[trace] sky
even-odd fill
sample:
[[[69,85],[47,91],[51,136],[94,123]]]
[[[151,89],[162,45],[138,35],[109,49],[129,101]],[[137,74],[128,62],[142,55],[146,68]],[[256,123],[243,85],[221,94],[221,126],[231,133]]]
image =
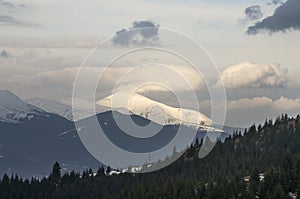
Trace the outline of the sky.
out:
[[[299,66],[300,36],[300,2],[296,0],[245,0],[193,0],[177,1],[139,0],[123,1],[119,0],[103,1],[79,0],[75,2],[68,1],[32,0],[0,0],[0,89],[10,90],[23,99],[38,97],[45,98],[65,103],[70,103],[76,74],[86,57],[96,45],[100,45],[85,62],[86,76],[86,86],[90,86],[88,81],[105,71],[97,90],[96,97],[101,98],[109,95],[118,82],[121,86],[117,88],[131,90],[141,85],[145,79],[161,81],[180,94],[191,92],[196,93],[201,111],[208,115],[212,114],[209,96],[208,87],[218,87],[224,83],[227,101],[226,125],[247,127],[253,123],[261,123],[267,118],[273,118],[282,113],[289,113],[292,117],[300,112],[299,80],[300,70]],[[148,45],[163,49],[175,50],[197,62],[205,77],[201,77],[194,69],[177,56],[159,51],[141,51],[123,56],[111,64],[109,70],[105,70],[106,64],[113,58],[119,56],[124,52],[148,46]],[[151,85],[138,90],[145,95],[167,104],[176,106],[177,101],[163,87]],[[190,88],[182,85],[176,75],[171,75],[174,71],[189,81]],[[135,70],[136,66],[156,62],[155,66]],[[190,37],[204,48],[199,53],[199,47],[185,37]],[[144,31],[134,32],[133,28],[151,28]],[[189,98],[185,97],[185,106],[189,107]],[[213,68],[215,63],[219,73]],[[170,70],[162,67],[167,64]],[[214,63],[208,63],[211,59]]]

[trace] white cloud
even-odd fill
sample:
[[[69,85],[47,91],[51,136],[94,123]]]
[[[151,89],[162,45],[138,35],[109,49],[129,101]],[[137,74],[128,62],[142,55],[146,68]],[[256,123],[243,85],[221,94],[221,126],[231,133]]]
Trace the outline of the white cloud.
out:
[[[111,90],[115,88],[129,91],[136,89],[140,92],[161,91],[168,91],[168,89],[175,91],[190,91],[202,89],[203,83],[202,78],[197,74],[193,68],[180,65],[171,65],[166,67],[154,64],[154,65],[147,66],[138,68],[129,66],[127,67],[114,67],[106,69],[102,67],[84,67],[84,71],[86,78],[84,84],[88,87],[95,83],[90,81],[92,75],[103,73],[101,79],[99,90],[99,92],[104,91]],[[44,72],[37,74],[37,80],[46,82],[50,85],[59,85],[67,89],[72,86],[79,67],[74,67],[70,68],[67,68],[51,71]]]
[[[56,100],[63,97],[71,97],[74,80],[80,64],[87,53],[89,49],[74,49],[52,48],[30,49],[25,49],[5,48],[10,58],[0,58],[1,63],[0,68],[0,89],[7,89],[14,92],[23,98],[42,97],[48,98]],[[113,89],[116,83],[120,80],[120,86],[125,89],[130,89],[136,87],[136,85],[142,84],[146,81],[160,82],[168,86],[177,91],[184,91],[189,89],[185,80],[191,85],[190,89],[199,90],[203,84],[202,79],[192,67],[180,65],[169,65],[169,68],[163,67],[159,65],[151,65],[147,67],[143,67],[138,69],[127,63],[123,63],[124,66],[113,66],[106,71],[101,82],[102,89]],[[87,66],[85,72],[87,77],[95,74],[99,74],[105,69],[100,66]],[[149,85],[140,89],[139,92],[158,91],[166,91],[166,89],[160,86]],[[91,85],[90,78],[87,78],[85,84],[87,86]],[[97,64],[102,64],[97,61],[91,61],[90,65]]]
[[[256,97],[251,99],[247,98],[243,98],[236,100],[229,101],[228,104],[227,108],[230,109],[250,108],[261,107],[266,106],[264,107],[271,106],[273,102],[272,99],[265,97]]]
[[[298,70],[299,71],[294,71],[289,73],[289,79],[288,86],[293,87],[300,87],[300,78],[299,80],[300,75],[300,71]]]
[[[269,107],[280,111],[299,110],[300,112],[300,100],[299,98],[293,99],[281,96],[279,99],[273,100],[267,97],[262,96],[264,97],[246,98],[242,98],[237,100],[233,100],[228,102],[228,108],[229,110],[238,109],[260,108],[261,107]]]
[[[300,112],[300,100],[299,98],[295,99],[291,99],[284,97],[282,97],[280,98],[274,102],[274,105],[277,109],[282,110],[299,110]]]
[[[281,65],[275,64],[256,64],[249,62],[244,62],[239,64],[227,67],[222,73],[222,78],[226,87],[231,88],[250,88],[273,87],[282,87],[286,85],[288,79],[287,76],[288,70],[279,66]]]
[[[279,115],[283,113],[287,113],[291,116],[295,116],[300,113],[300,98],[296,98],[294,99],[285,97],[281,97],[276,99],[273,99],[263,96],[259,97],[249,98],[243,98],[235,100],[228,100],[227,104],[226,119],[226,125],[231,126],[244,127],[248,127],[254,123],[258,124],[264,122],[266,118],[271,118],[275,119]],[[210,115],[211,104],[209,100],[200,102],[200,110],[207,115]]]

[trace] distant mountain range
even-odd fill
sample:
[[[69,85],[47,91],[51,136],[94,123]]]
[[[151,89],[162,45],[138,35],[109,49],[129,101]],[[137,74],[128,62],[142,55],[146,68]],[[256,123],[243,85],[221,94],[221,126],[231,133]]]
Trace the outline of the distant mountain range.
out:
[[[70,107],[50,100],[42,99],[33,99],[24,101],[9,91],[0,91],[0,175],[3,173],[16,173],[22,176],[42,176],[47,175],[50,168],[55,161],[59,161],[63,167],[63,172],[72,170],[81,171],[87,167],[98,168],[101,164],[86,149],[79,138],[72,118],[72,112]],[[148,113],[134,106],[129,115],[122,113],[121,109],[103,112],[97,114],[98,121],[108,137],[117,145],[130,151],[141,151],[146,150],[150,147],[145,144],[135,145],[131,144],[134,140],[130,137],[126,137],[124,132],[118,128],[114,121],[114,117],[116,113],[123,122],[133,119],[135,123],[142,126],[150,122],[150,118]],[[210,120],[205,116],[201,114],[196,114],[196,118],[200,118],[199,125],[194,122],[190,123],[185,120],[182,123],[178,117],[180,110],[159,104],[152,100],[137,96],[137,103],[145,99],[148,103],[144,101],[144,105],[159,105],[166,110],[168,119],[165,121],[154,118],[155,125],[161,126],[164,133],[157,136],[156,147],[161,147],[171,139],[173,134],[176,133],[176,126],[181,123],[187,132],[192,130],[195,127],[202,127],[197,137],[202,138],[207,130],[215,130],[209,128]],[[224,132],[220,134],[223,141],[229,134]],[[81,121],[89,121],[89,117]],[[101,105],[106,99],[99,102]]]
[[[45,117],[49,115],[48,114],[47,112],[34,106],[28,104],[23,101],[11,92],[4,90],[6,91],[0,91],[0,121],[5,122],[12,123],[16,123],[20,122],[24,120],[29,120],[41,117]]]
[[[139,94],[135,94],[131,96],[129,102],[129,106],[123,106],[120,104],[113,104],[112,101],[114,99],[118,99],[119,101],[123,98],[124,94],[123,93],[119,93],[107,97],[96,102],[96,106],[98,105],[104,107],[106,107],[106,111],[110,110],[120,112],[127,115],[134,114],[157,123],[161,125],[177,125],[179,124],[191,127],[200,128],[208,130],[212,130],[211,127],[213,123],[210,118],[203,114],[199,112],[192,110],[172,107],[148,98]],[[40,98],[34,98],[25,101],[29,104],[39,108],[49,113],[57,114],[69,120],[73,121],[72,107],[58,102],[46,99]],[[90,111],[82,110],[78,110],[87,116]],[[96,112],[106,112],[102,111],[96,110]]]
[[[46,99],[40,98],[31,98],[33,99],[25,100],[25,102],[41,109],[47,112],[56,114],[61,116],[67,119],[72,121],[73,119],[72,107],[69,106],[58,102]]]
[[[72,107],[68,105],[62,103],[47,99],[41,98],[32,98],[24,101],[29,104],[39,108],[47,112],[59,115],[71,121],[75,120],[74,119],[73,116]],[[93,111],[89,110],[86,110],[83,108],[78,109],[77,107],[76,113],[79,117],[79,118],[83,119],[91,115]]]

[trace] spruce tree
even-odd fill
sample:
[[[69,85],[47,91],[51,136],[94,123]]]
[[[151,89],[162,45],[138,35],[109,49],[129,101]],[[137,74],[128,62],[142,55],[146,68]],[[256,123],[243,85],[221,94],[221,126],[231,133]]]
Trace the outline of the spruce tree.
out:
[[[60,182],[61,176],[61,168],[59,163],[58,162],[54,162],[56,163],[53,165],[52,171],[50,175],[50,178],[53,183],[57,186]]]

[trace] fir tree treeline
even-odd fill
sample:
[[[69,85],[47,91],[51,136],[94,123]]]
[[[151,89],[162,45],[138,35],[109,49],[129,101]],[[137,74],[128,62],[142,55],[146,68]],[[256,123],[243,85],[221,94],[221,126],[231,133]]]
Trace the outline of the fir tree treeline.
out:
[[[104,174],[112,169],[100,167],[98,171],[87,170],[81,174],[74,172],[62,174],[59,163],[55,163],[49,177],[41,179],[22,179],[16,175],[12,176],[4,175],[0,183],[0,199],[83,199],[122,199],[126,198],[135,199],[151,199],[155,198],[160,199],[183,198],[183,199],[208,198],[224,199],[229,198],[270,198],[283,199],[300,197],[300,116],[290,118],[286,115],[282,115],[274,121],[266,120],[264,125],[254,125],[244,132],[235,132],[233,136],[226,139],[224,143],[218,142],[210,154],[202,159],[198,159],[198,151],[204,141],[198,141],[188,149],[184,155],[174,163],[163,169],[155,172],[142,174],[131,174],[127,173],[109,176]]]

